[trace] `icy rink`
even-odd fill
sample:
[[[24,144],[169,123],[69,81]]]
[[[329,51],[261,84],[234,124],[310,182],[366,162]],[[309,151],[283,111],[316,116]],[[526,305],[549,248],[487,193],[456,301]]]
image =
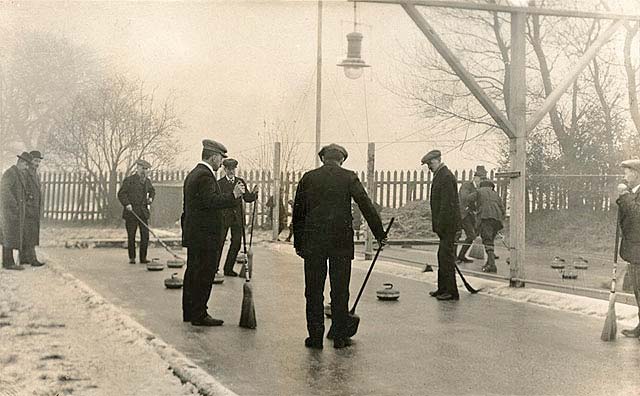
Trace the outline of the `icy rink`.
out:
[[[25,271],[20,272],[0,270],[0,340],[0,395],[64,395],[68,394],[109,396],[118,395],[186,395],[197,394],[195,387],[188,383],[184,385],[172,372],[169,366],[137,332],[131,330],[121,321],[117,312],[111,309],[105,309],[104,304],[79,291],[73,280],[59,275],[47,267],[33,268],[27,266]]]

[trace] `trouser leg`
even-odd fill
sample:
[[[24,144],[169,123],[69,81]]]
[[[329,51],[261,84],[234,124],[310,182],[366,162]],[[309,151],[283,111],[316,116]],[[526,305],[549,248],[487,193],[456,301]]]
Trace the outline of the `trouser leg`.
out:
[[[441,234],[439,236],[438,261],[439,265],[438,270],[438,290],[444,293],[448,293],[454,296],[458,296],[458,292],[455,277],[455,234]]]
[[[334,339],[344,338],[347,336],[349,289],[351,270],[351,260],[347,258],[329,258],[329,273],[331,289],[330,295],[331,299],[332,323],[334,330]]]
[[[240,224],[234,224],[230,226],[231,230],[231,240],[224,267],[224,272],[232,272],[237,258],[237,256],[241,246],[242,232],[242,228]]]
[[[15,265],[15,262],[13,254],[13,250],[14,249],[3,246],[2,249],[2,254],[3,256],[2,261],[2,265],[5,266],[11,266]]]
[[[141,223],[139,223],[141,241],[140,242],[140,260],[143,261],[147,260],[147,254],[149,242],[149,231],[147,227]],[[148,219],[143,218],[143,221],[148,225]]]
[[[319,258],[308,258],[304,260],[305,282],[306,316],[308,333],[310,338],[317,339],[321,339],[324,334],[323,298],[324,286],[327,273],[327,257]]]
[[[128,251],[128,255],[130,260],[134,260],[136,258],[135,241],[136,233],[138,225],[137,219],[129,220],[131,219],[125,219],[125,225],[127,233]]]

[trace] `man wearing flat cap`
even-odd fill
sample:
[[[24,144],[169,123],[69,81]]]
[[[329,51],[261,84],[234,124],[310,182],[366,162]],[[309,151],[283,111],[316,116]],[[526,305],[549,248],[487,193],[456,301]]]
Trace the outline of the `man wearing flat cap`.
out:
[[[222,224],[223,208],[233,208],[246,191],[244,183],[235,183],[232,192],[228,193],[223,192],[216,178],[216,173],[227,154],[227,150],[222,144],[212,140],[207,139],[203,141],[202,159],[186,177],[183,189],[183,213],[181,218],[182,234],[182,245],[187,248],[187,267],[184,276],[182,301],[183,321],[188,322],[195,326],[219,326],[223,324],[223,320],[212,318],[207,311],[207,303],[210,297],[214,278],[221,253],[223,222]]]
[[[22,248],[22,242],[24,234],[26,203],[26,197],[27,193],[24,173],[33,159],[29,152],[24,152],[18,156],[17,163],[4,172],[0,181],[0,199],[1,211],[0,209],[3,253],[2,264],[3,269],[18,270],[24,270],[23,266],[15,262],[13,251],[14,249],[19,250]]]
[[[124,208],[122,216],[124,220],[128,238],[128,248],[129,264],[136,264],[136,257],[135,240],[137,229],[140,228],[140,244],[139,251],[140,263],[144,264],[149,263],[147,256],[149,237],[149,233],[148,226],[150,214],[150,206],[155,197],[155,190],[150,179],[148,178],[147,173],[151,166],[150,162],[140,159],[135,162],[136,168],[136,172],[123,180],[120,190],[118,192],[118,198]]]
[[[238,253],[240,249],[245,219],[243,201],[248,203],[253,202],[257,199],[257,185],[253,191],[248,191],[242,195],[242,197],[237,198],[233,207],[224,209],[222,218],[223,226],[220,251],[222,251],[225,239],[229,229],[231,229],[231,240],[224,266],[224,275],[234,277],[239,276],[233,269]],[[218,180],[221,190],[223,194],[231,194],[236,184],[241,183],[247,191],[248,189],[246,183],[242,178],[236,176],[236,172],[238,161],[230,158],[225,158],[222,163],[226,175]]]
[[[627,269],[631,283],[636,299],[636,303],[639,308],[639,320],[640,318],[640,160],[636,159],[624,161],[621,164],[625,177],[625,181],[618,186],[619,197],[617,198],[619,225],[621,232],[620,257],[629,263]],[[622,330],[623,335],[636,338],[640,337],[640,322],[635,328]]]
[[[299,182],[295,196],[293,214],[294,246],[297,254],[304,259],[306,313],[308,337],[305,341],[305,346],[317,349],[323,348],[324,324],[323,307],[323,294],[327,271],[327,260],[331,289],[332,335],[334,348],[343,348],[352,344],[347,334],[349,287],[354,249],[351,204],[352,199],[357,203],[373,234],[380,244],[384,244],[386,237],[380,218],[355,172],[342,168],[342,164],[348,157],[347,150],[335,143],[322,148],[319,154],[323,166],[305,173]]]
[[[32,161],[24,173],[26,189],[25,226],[23,238],[23,245],[20,255],[20,264],[29,264],[33,266],[41,266],[45,263],[38,261],[35,247],[39,245],[40,223],[40,218],[42,211],[42,199],[40,179],[39,180],[38,169],[43,158],[41,152],[33,150],[29,153],[32,157]]]
[[[456,178],[442,161],[440,150],[432,150],[423,157],[421,161],[434,175],[431,186],[430,203],[432,218],[432,229],[439,236],[438,260],[438,289],[429,293],[429,294],[441,301],[458,300],[459,296],[455,276],[455,241],[456,235],[461,229],[461,217]]]
[[[457,256],[457,263],[470,263],[474,261],[467,258],[466,254],[477,235],[477,219],[476,214],[477,208],[476,201],[474,198],[481,181],[487,179],[487,173],[484,166],[478,165],[473,175],[473,180],[462,183],[459,193],[460,204],[461,222],[465,235],[465,239]]]

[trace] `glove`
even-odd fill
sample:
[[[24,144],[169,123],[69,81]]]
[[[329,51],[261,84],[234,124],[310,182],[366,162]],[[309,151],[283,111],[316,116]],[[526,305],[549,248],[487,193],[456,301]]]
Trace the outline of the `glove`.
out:
[[[126,209],[129,211],[133,211],[133,208],[131,204],[127,204],[129,205],[126,205]]]
[[[624,183],[620,183],[617,187],[618,194],[622,196],[623,195],[628,194],[629,192],[628,186]]]

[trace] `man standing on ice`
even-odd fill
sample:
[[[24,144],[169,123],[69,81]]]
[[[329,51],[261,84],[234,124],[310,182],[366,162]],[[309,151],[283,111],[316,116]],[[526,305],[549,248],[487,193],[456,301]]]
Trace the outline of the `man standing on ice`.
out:
[[[640,316],[640,192],[640,160],[634,159],[625,161],[621,163],[625,176],[626,185],[620,185],[618,191],[620,195],[616,201],[619,212],[619,224],[621,231],[620,257],[629,263],[627,270],[629,275],[639,309],[639,318]],[[624,336],[637,338],[640,337],[640,324],[633,329],[625,329],[621,331]]]
[[[354,249],[351,204],[352,199],[357,203],[373,234],[380,244],[384,244],[386,237],[379,215],[355,172],[341,168],[348,155],[344,147],[335,144],[331,144],[322,148],[319,153],[323,166],[305,173],[299,182],[295,196],[293,215],[294,246],[297,254],[304,259],[306,313],[308,336],[305,341],[305,347],[322,350],[324,333],[323,294],[327,272],[327,261],[329,269],[331,305],[334,348],[343,348],[351,345],[351,341],[347,334],[349,287]]]
[[[423,157],[421,161],[423,166],[427,166],[434,176],[431,186],[430,203],[432,218],[432,229],[439,236],[438,261],[438,289],[429,293],[429,294],[441,301],[458,300],[459,296],[455,275],[455,236],[461,229],[461,223],[457,182],[456,178],[442,161],[440,150],[432,150]]]

